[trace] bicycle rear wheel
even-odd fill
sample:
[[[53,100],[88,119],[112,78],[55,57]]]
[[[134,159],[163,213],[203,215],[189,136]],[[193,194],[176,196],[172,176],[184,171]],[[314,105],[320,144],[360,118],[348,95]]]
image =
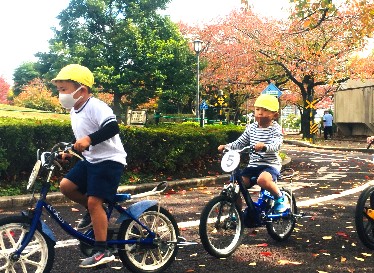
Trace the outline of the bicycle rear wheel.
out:
[[[244,225],[241,217],[239,208],[226,196],[217,196],[208,203],[203,210],[200,218],[199,231],[201,241],[206,251],[213,256],[221,258],[230,256],[237,248],[241,242],[244,229]]]
[[[145,211],[139,218],[139,221],[156,233],[156,237],[151,244],[132,244],[120,245],[118,248],[118,253],[121,260],[125,267],[131,271],[137,273],[154,273],[163,271],[174,261],[178,251],[177,240],[179,236],[179,230],[176,222],[173,216],[165,209],[161,207],[159,211],[157,206],[153,206]],[[137,240],[149,238],[149,232],[132,219],[126,220],[121,224],[118,234],[118,240]]]
[[[15,252],[19,248],[22,241],[29,232],[30,224],[30,219],[22,216],[11,216],[1,219],[0,220],[0,272],[35,273],[46,273],[51,271],[53,265],[55,252],[54,249],[54,242],[50,239],[42,232],[40,227],[37,228],[30,242],[22,252],[18,260],[14,262],[11,258],[11,254]]]
[[[361,193],[358,199],[355,212],[355,220],[356,230],[359,238],[364,245],[370,249],[374,249],[374,211],[369,211],[374,209],[374,186],[369,186]]]
[[[291,210],[288,216],[286,217],[281,217],[278,219],[274,219],[270,222],[266,223],[267,232],[274,240],[279,241],[284,241],[288,239],[293,231],[296,223],[296,218],[293,216],[298,213],[297,212],[296,200],[293,194],[288,190],[282,190],[290,205],[290,210]]]

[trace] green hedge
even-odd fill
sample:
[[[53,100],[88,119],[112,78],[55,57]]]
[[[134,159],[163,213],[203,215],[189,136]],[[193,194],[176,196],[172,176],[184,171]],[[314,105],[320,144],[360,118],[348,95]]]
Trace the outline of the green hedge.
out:
[[[171,124],[167,126],[142,127],[120,126],[120,135],[127,153],[128,170],[151,174],[160,172],[171,173],[181,171],[186,171],[217,154],[217,146],[235,139],[242,133],[244,127],[208,125],[202,128],[195,123],[185,123],[183,124]],[[56,143],[62,141],[70,141],[74,139],[69,122],[56,120],[41,120],[0,118],[0,185],[7,183],[8,185],[27,178],[35,162],[37,149],[44,151],[48,150]]]

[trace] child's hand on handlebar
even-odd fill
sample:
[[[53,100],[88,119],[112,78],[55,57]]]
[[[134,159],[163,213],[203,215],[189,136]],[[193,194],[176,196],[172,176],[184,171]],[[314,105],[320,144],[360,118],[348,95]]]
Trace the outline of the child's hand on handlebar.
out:
[[[227,145],[219,145],[218,147],[218,151],[222,153],[226,146]]]
[[[70,162],[70,161],[73,156],[74,155],[65,152],[61,152],[61,154],[60,152],[57,158],[58,161],[62,163],[66,163]]]
[[[258,142],[258,143],[254,145],[254,148],[256,152],[265,151],[266,147],[266,145],[264,143],[260,142]]]
[[[88,151],[88,147],[91,145],[91,140],[89,136],[85,136],[85,137],[78,139],[74,144],[74,149],[79,152],[81,153],[87,149]]]

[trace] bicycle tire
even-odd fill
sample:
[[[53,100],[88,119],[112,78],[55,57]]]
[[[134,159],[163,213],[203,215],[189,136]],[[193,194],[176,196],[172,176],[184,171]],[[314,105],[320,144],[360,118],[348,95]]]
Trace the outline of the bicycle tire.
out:
[[[18,248],[25,235],[28,233],[31,221],[31,219],[21,216],[12,216],[0,219],[0,272],[35,273],[47,273],[51,271],[53,265],[55,253],[54,246],[54,242],[46,235],[42,231],[40,226],[38,226],[29,244],[25,248],[17,262],[12,262],[9,255]]]
[[[233,206],[231,199],[226,196],[221,196],[215,197],[207,203],[203,210],[200,218],[199,231],[200,239],[205,250],[211,255],[218,258],[224,258],[230,256],[238,247],[241,243],[244,230],[244,224],[241,215],[240,210],[236,204]]]
[[[356,229],[358,236],[360,240],[364,245],[370,249],[374,250],[374,220],[367,215],[365,211],[369,208],[374,210],[374,185],[372,185],[363,190],[359,197],[356,205],[355,214],[355,221]]]
[[[283,217],[276,220],[272,220],[271,222],[267,222],[266,225],[267,231],[270,236],[275,240],[280,242],[288,239],[292,233],[294,229],[296,223],[296,219],[293,215],[297,214],[297,208],[295,196],[292,194],[291,196],[291,191],[286,189],[282,189],[283,192],[288,200],[289,204],[292,204],[291,208],[291,212],[288,217]],[[292,202],[291,200],[292,197]]]
[[[179,236],[179,230],[176,222],[173,216],[167,210],[162,207],[158,210],[158,206],[154,206],[144,211],[138,219],[145,225],[152,228],[157,233],[155,243],[151,245],[139,244],[127,244],[118,246],[118,254],[124,266],[129,270],[135,273],[155,273],[164,271],[174,261],[178,251],[177,241]],[[135,221],[130,219],[122,222],[118,234],[118,240],[140,239],[144,239],[148,237],[148,232],[144,229]]]

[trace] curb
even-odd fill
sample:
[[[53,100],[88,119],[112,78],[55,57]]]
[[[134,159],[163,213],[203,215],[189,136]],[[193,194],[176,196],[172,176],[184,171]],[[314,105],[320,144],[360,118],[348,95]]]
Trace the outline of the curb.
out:
[[[312,148],[329,150],[346,151],[355,151],[365,153],[373,153],[373,151],[369,149],[365,148],[358,148],[340,147],[322,146],[318,146],[314,144],[307,143],[307,142],[291,140],[283,140],[283,143],[285,143],[298,146]]]

